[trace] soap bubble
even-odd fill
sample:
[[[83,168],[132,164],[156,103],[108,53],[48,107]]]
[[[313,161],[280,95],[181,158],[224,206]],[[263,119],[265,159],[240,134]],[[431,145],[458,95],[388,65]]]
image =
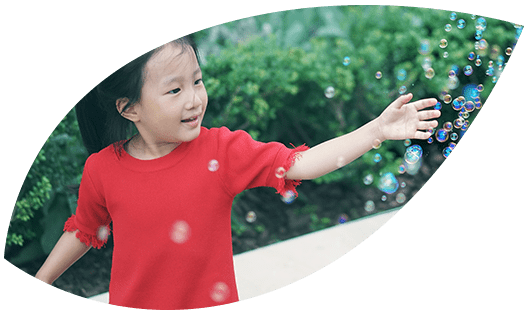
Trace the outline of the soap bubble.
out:
[[[450,55],[449,54],[446,50],[443,54],[443,57],[446,58]]]
[[[466,26],[466,23],[464,19],[460,19],[457,24],[457,28],[462,29]]]
[[[475,108],[475,103],[471,101],[468,101],[464,106],[464,107],[467,112],[473,112],[476,107]]]
[[[364,177],[363,182],[365,185],[369,185],[372,184],[372,183],[374,179],[372,174],[369,174]]]
[[[416,144],[411,146],[407,148],[405,153],[404,156],[404,160],[409,164],[414,164],[418,162],[421,158],[423,154],[423,150],[421,146]]]
[[[335,94],[335,90],[334,87],[330,86],[328,86],[325,90],[325,96],[328,98],[333,98]]]
[[[448,72],[448,77],[452,78],[455,77],[456,77],[456,71],[452,69]]]
[[[456,12],[452,12],[450,15],[450,20],[454,21],[454,19],[455,21],[457,16]]]
[[[256,221],[257,217],[256,213],[253,211],[249,211],[246,215],[246,221],[250,223],[252,223]]]
[[[337,167],[340,168],[344,166],[345,166],[346,162],[345,164],[345,158],[343,156],[339,156],[337,159]]]
[[[483,35],[482,31],[477,30],[475,33],[475,37],[474,35],[475,40],[478,40],[482,39]]]
[[[476,89],[479,93],[483,92],[484,88],[483,84],[478,84],[480,85],[477,85]]]
[[[440,42],[439,47],[443,49],[447,47],[448,45],[448,41],[445,39],[441,39]]]
[[[370,212],[374,211],[375,209],[375,203],[371,200],[370,200],[366,202],[364,206],[365,211]]]
[[[275,176],[278,178],[284,178],[286,171],[284,168],[285,167],[278,167],[275,172]]]
[[[190,227],[188,223],[184,221],[176,221],[173,225],[171,230],[170,233],[170,237],[172,241],[178,244],[182,244],[186,242],[190,237],[191,231],[190,232]]]
[[[407,73],[405,69],[400,69],[397,74],[397,79],[400,81],[404,81],[406,79]]]
[[[404,139],[404,146],[406,146],[407,147],[411,145],[411,140],[410,139],[406,139],[405,141]]]
[[[401,204],[402,203],[406,201],[406,197],[404,193],[398,193],[396,197],[396,201]]]
[[[508,57],[509,56],[512,54],[512,50],[513,50],[511,47],[507,47],[505,51],[505,53]]]
[[[425,76],[427,79],[431,79],[435,76],[435,72],[433,68],[428,68],[425,72]]]
[[[438,142],[442,143],[446,141],[448,139],[449,133],[448,131],[442,128],[440,129],[438,129],[435,135],[436,138]]]
[[[476,56],[477,55],[473,52],[470,52],[468,55],[468,59],[471,61],[475,60]]]
[[[466,65],[468,66],[465,66],[463,71],[466,76],[470,76],[473,72],[473,70],[471,66],[470,65]]]
[[[446,24],[444,29],[445,29],[446,32],[450,32],[452,29],[452,28],[451,24]]]
[[[482,32],[486,30],[487,24],[487,23],[485,19],[486,18],[480,17],[476,20],[476,26],[475,24],[476,30],[482,31]]]
[[[379,149],[381,147],[382,143],[379,139],[375,139],[373,142],[373,149]]]
[[[377,71],[375,75],[376,79],[378,79],[378,80],[382,78],[382,72],[381,71]]]
[[[386,195],[382,195],[381,200],[382,202],[383,200],[383,202],[387,200],[387,196]]]
[[[287,191],[281,195],[281,199],[284,203],[289,204],[293,203],[296,197],[295,193],[291,190],[289,190]]]
[[[382,160],[382,156],[378,153],[377,152],[374,156],[374,162],[378,163],[379,162]]]
[[[218,170],[219,168],[219,164],[217,160],[213,159],[214,160],[210,160],[208,164],[208,169],[209,171],[214,172]]]
[[[341,214],[338,219],[339,224],[341,224],[346,223],[349,219],[349,217],[345,214]]]
[[[398,168],[398,173],[401,174],[405,173],[405,166],[404,164],[400,164]]]
[[[479,67],[481,66],[482,62],[480,58],[479,58],[475,60],[475,65]]]
[[[398,188],[399,184],[395,176],[390,172],[389,172],[382,175],[379,181],[378,188],[379,189],[383,192],[387,194],[391,194],[395,192]]]
[[[445,96],[444,94],[443,100],[445,104],[447,104],[451,103],[452,99],[452,98],[450,94],[446,94]]]
[[[464,120],[465,119],[459,118],[458,118],[454,121],[453,126],[458,129],[459,129],[463,126]]]
[[[418,50],[421,55],[426,55],[430,53],[431,51],[431,46],[429,40],[425,40],[427,39],[421,41],[420,46]]]
[[[447,131],[451,131],[453,127],[453,124],[452,123],[448,121],[449,122],[445,122],[443,126],[443,130],[444,129]]]
[[[347,56],[345,57],[344,57],[343,61],[343,65],[346,66],[348,66],[351,62],[351,58]]]
[[[456,141],[458,138],[458,134],[456,133],[452,133],[450,137],[450,138],[452,141]]]
[[[435,110],[441,110],[442,106],[441,102],[437,102],[434,107]]]
[[[213,301],[219,303],[223,302],[228,298],[230,291],[228,285],[223,282],[218,282],[216,283],[215,283],[210,293],[210,296]]]
[[[110,233],[110,230],[108,226],[100,226],[97,231],[97,233],[96,235],[98,240],[103,241],[107,241],[108,238]]]
[[[447,147],[443,149],[442,154],[446,159],[450,154],[451,154],[452,150],[450,147]]]
[[[399,89],[399,94],[403,94],[407,91],[407,87],[405,86],[401,86]]]

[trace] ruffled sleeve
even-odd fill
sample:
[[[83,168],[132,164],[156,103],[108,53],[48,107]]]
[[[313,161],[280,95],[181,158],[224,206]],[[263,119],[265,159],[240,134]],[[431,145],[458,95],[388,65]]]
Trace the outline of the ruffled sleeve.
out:
[[[234,195],[239,193],[246,189],[257,187],[272,187],[276,189],[277,193],[283,195],[287,193],[297,195],[296,188],[302,181],[286,179],[284,175],[299,158],[299,153],[308,149],[307,145],[302,145],[298,147],[288,148],[284,144],[276,142],[271,142],[265,143],[253,140],[247,132],[239,130],[232,132],[223,127],[219,129],[218,140],[218,153],[220,166],[219,171],[228,190]]]
[[[97,172],[102,171],[97,160],[97,154],[93,154],[86,161],[80,185],[76,213],[69,218],[65,223],[64,227],[64,231],[72,232],[78,230],[76,236],[82,243],[95,248],[100,248],[104,246],[111,231],[110,228],[111,217],[107,210],[104,195],[99,191],[102,191],[102,185],[98,180]]]

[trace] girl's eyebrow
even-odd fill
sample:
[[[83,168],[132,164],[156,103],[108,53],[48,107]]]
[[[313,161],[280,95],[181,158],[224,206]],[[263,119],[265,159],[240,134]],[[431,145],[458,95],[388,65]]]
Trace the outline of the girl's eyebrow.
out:
[[[176,81],[181,81],[183,78],[183,76],[170,76],[163,80],[162,84],[165,86],[170,84]],[[194,76],[201,72],[201,68],[199,67],[193,72],[193,76]]]

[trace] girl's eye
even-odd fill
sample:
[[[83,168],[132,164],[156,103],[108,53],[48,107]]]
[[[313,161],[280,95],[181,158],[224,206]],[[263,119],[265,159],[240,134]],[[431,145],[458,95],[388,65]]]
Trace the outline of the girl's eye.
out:
[[[195,81],[195,85],[198,85],[202,83],[203,81],[201,77],[200,79],[199,79]]]
[[[170,94],[176,94],[182,89],[179,88],[177,88],[168,92]]]

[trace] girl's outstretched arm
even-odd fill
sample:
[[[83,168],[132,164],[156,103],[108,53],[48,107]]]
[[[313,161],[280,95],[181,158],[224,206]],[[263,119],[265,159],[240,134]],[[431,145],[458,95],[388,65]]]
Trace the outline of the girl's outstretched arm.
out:
[[[339,168],[351,162],[382,142],[386,140],[421,139],[428,139],[432,135],[424,130],[437,127],[438,122],[432,119],[440,117],[440,110],[422,110],[437,104],[437,99],[426,99],[408,103],[412,98],[412,93],[400,97],[386,108],[380,116],[352,132],[322,143],[304,152],[299,153],[300,157],[285,175],[287,179],[312,179],[322,176]]]
[[[65,232],[61,237],[44,263],[37,273],[35,277],[49,284],[51,284],[75,262],[85,254],[91,247],[86,245],[79,240],[76,236],[77,231],[72,232]]]

